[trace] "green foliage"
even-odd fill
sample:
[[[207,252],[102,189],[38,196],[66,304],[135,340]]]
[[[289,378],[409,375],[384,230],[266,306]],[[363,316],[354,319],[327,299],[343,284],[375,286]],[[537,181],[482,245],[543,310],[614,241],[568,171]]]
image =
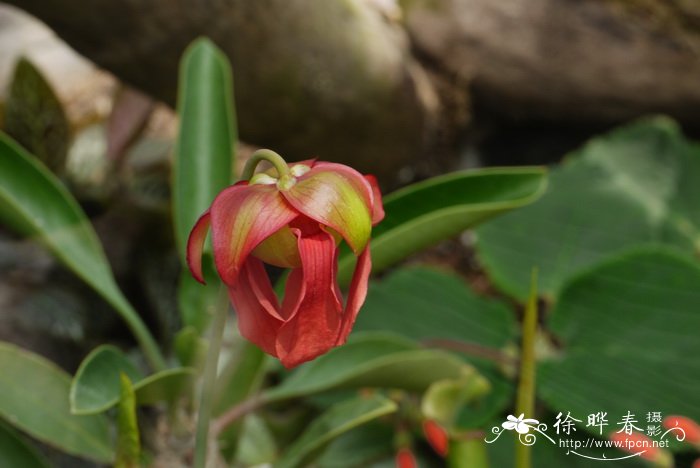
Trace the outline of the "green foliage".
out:
[[[0,421],[0,466],[7,467],[36,468],[48,468],[49,464],[40,453],[25,441],[24,438],[4,422]]]
[[[408,186],[389,195],[384,199],[385,219],[373,229],[371,246],[374,272],[378,272],[419,251],[440,241],[457,235],[467,229],[496,216],[531,203],[542,194],[546,186],[546,171],[541,168],[494,168],[451,173]],[[342,283],[348,283],[354,266],[354,258],[348,254],[339,263],[339,278]]]
[[[427,267],[411,267],[400,269],[380,281],[371,282],[365,305],[355,324],[355,331],[390,331],[414,340],[450,340],[473,343],[492,348],[504,348],[515,340],[516,322],[514,313],[502,302],[477,296],[463,279],[454,274]]]
[[[65,265],[96,291],[119,312],[139,341],[146,356],[154,368],[164,368],[165,364],[157,345],[138,315],[118,288],[101,245],[90,222],[76,201],[57,179],[39,162],[4,134],[0,133],[0,221],[27,236],[33,237],[40,241]]]
[[[133,388],[138,403],[143,405],[152,404],[163,401],[173,401],[177,394],[186,388],[193,378],[194,370],[189,368],[173,368],[161,371],[146,377],[136,369],[134,365],[120,350],[110,345],[102,345],[95,349],[84,359],[71,383],[70,396],[71,413],[76,414],[94,414],[103,412],[115,406],[121,400],[123,389],[120,375],[124,374],[133,383]]]
[[[550,329],[562,343],[562,350],[539,364],[540,397],[556,411],[569,411],[580,420],[602,408],[608,412],[610,426],[604,428],[603,434],[620,430],[615,424],[628,410],[637,415],[640,427],[645,427],[647,411],[660,411],[664,415],[683,414],[700,422],[700,362],[696,359],[700,354],[700,341],[697,336],[700,325],[700,268],[696,263],[663,248],[648,248],[613,257],[582,274],[565,285],[549,320]]]
[[[275,464],[275,468],[292,468],[300,466],[308,466],[308,462],[327,444],[333,439],[357,426],[397,410],[396,404],[392,401],[378,395],[366,398],[360,397],[340,403],[332,407],[314,421],[304,432],[287,450]]]
[[[505,291],[522,300],[526,299],[530,270],[536,265],[540,273],[540,291],[553,299],[567,279],[608,256],[641,243],[659,243],[673,245],[690,254],[700,249],[700,211],[696,202],[700,197],[700,146],[687,141],[673,122],[663,117],[639,122],[594,139],[579,150],[570,155],[563,164],[552,171],[547,192],[541,200],[478,228],[478,253],[492,280]]]
[[[424,390],[435,380],[458,377],[469,366],[450,354],[442,351],[420,348],[411,341],[388,335],[369,333],[358,335],[344,346],[337,348],[311,362],[304,364],[280,385],[267,391],[264,396],[269,402],[304,396],[337,389],[376,387],[399,388],[418,392]]]
[[[66,452],[101,462],[109,462],[114,455],[106,417],[99,415],[80,416],[71,414],[69,406],[70,379],[69,375],[44,358],[10,344],[0,342],[0,419],[11,423],[39,440]]]
[[[36,67],[27,58],[20,58],[16,65],[5,104],[4,125],[4,130],[25,148],[55,173],[62,174],[65,170],[65,166],[70,140],[70,126],[62,106],[50,85]]]
[[[216,276],[207,277],[210,287],[205,287],[196,282],[186,269],[185,248],[189,233],[199,216],[207,210],[217,194],[231,183],[236,135],[236,122],[233,104],[231,71],[229,61],[213,43],[206,39],[198,39],[186,50],[180,65],[180,80],[178,100],[178,114],[180,118],[180,126],[173,167],[173,206],[175,237],[182,264],[185,268],[181,276],[178,296],[183,322],[203,332],[216,300]]]

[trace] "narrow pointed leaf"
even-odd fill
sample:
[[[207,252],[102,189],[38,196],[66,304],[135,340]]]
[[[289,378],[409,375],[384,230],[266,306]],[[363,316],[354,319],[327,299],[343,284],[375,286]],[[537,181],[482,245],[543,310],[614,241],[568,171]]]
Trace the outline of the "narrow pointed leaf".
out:
[[[60,261],[94,289],[117,310],[135,335],[148,359],[155,368],[164,367],[164,361],[155,342],[138,315],[118,288],[101,245],[92,226],[79,205],[58,179],[33,157],[4,134],[0,133],[0,223],[12,228],[43,243]]]
[[[181,316],[185,325],[192,325],[201,332],[206,326],[207,311],[215,301],[217,289],[214,282],[208,287],[198,284],[186,269],[185,251],[188,236],[197,219],[210,205],[217,194],[231,182],[236,138],[236,121],[233,105],[231,69],[227,58],[207,39],[198,39],[186,50],[180,65],[178,108],[180,126],[173,168],[173,210],[176,240],[184,270],[181,277],[178,297]],[[206,258],[206,263],[210,263],[212,259]]]
[[[309,466],[309,462],[329,443],[337,437],[356,427],[383,416],[397,411],[397,405],[392,401],[378,395],[368,398],[358,397],[333,406],[312,423],[308,428],[288,449],[274,465],[275,468],[292,468],[302,466]]]
[[[546,186],[546,171],[542,168],[492,168],[459,172],[437,177],[406,187],[387,196],[384,200],[385,218],[373,230],[371,244],[373,271],[378,272],[416,252],[440,241],[457,235],[463,231],[493,217],[530,203],[539,198]],[[354,257],[347,255],[340,261],[339,276],[341,282],[347,284],[354,268]]]
[[[8,343],[0,343],[0,419],[7,421],[44,443],[71,454],[106,463],[112,460],[114,456],[107,418],[102,415],[78,416],[70,413],[69,402],[70,376],[54,364],[42,357]]]

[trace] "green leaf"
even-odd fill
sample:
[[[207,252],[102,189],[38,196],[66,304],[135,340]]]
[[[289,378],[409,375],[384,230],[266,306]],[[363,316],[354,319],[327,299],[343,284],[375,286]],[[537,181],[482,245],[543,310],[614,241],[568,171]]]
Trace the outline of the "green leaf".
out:
[[[10,85],[5,107],[4,130],[55,173],[60,175],[64,172],[70,137],[70,125],[60,102],[50,85],[35,66],[25,58],[20,58],[16,65]]]
[[[464,279],[452,273],[428,267],[410,267],[400,269],[379,281],[371,282],[367,298],[354,326],[354,331],[390,331],[418,341],[431,340],[450,340],[475,343],[492,348],[503,348],[515,340],[516,322],[514,313],[505,305],[498,301],[479,297],[471,290]]]
[[[189,234],[196,221],[209,207],[217,194],[231,183],[236,135],[236,122],[233,106],[233,88],[230,63],[224,54],[208,39],[198,39],[189,46],[181,60],[178,111],[180,126],[173,168],[173,208],[176,244],[185,270],[181,277],[178,297],[183,324],[195,326],[201,333],[206,326],[209,309],[215,304],[218,278],[214,277],[206,287],[196,282],[186,269],[185,249]],[[210,259],[206,258],[205,263],[211,263]]]
[[[478,255],[492,279],[501,289],[521,300],[527,297],[530,271],[535,266],[539,268],[540,290],[545,296],[554,297],[567,279],[608,256],[622,251],[634,245],[653,243],[673,244],[689,252],[700,251],[700,216],[696,201],[700,195],[700,146],[689,144],[673,122],[663,117],[639,122],[592,140],[580,150],[572,154],[551,173],[549,188],[544,196],[535,203],[486,224],[478,229]]]
[[[700,420],[700,360],[700,341],[697,337],[700,324],[700,267],[690,260],[664,248],[647,248],[626,253],[600,264],[572,280],[563,288],[559,302],[551,314],[549,326],[563,346],[560,354],[541,363],[538,370],[539,397],[557,411],[568,412],[584,422],[576,424],[581,428],[585,427],[587,415],[600,411],[607,411],[609,426],[604,428],[603,435],[621,429],[617,424],[628,410],[637,416],[638,427],[647,428],[647,412],[660,412],[664,415],[677,414]],[[598,434],[598,428],[588,428]]]
[[[482,397],[490,391],[490,386],[488,381],[474,370],[465,370],[461,376],[455,379],[445,379],[434,382],[424,393],[421,403],[421,412],[426,419],[434,420],[449,428],[453,427],[459,415],[461,409],[467,404]]]
[[[355,332],[370,331],[389,331],[414,340],[428,342],[432,344],[463,348],[471,351],[462,355],[475,365],[491,384],[491,393],[473,404],[464,405],[455,424],[462,428],[476,428],[485,421],[490,419],[509,404],[513,388],[512,382],[504,377],[491,360],[482,359],[489,352],[500,352],[511,347],[516,337],[516,321],[514,312],[499,301],[479,297],[470,288],[464,279],[455,274],[429,267],[409,267],[396,270],[379,281],[371,281],[366,301],[354,327]]]
[[[280,385],[263,394],[263,398],[269,401],[288,399],[329,390],[368,387],[399,388],[414,391],[423,391],[435,380],[458,377],[469,366],[450,354],[442,351],[418,348],[413,342],[394,336],[368,333],[360,336],[356,336],[345,345],[334,349],[313,361],[300,366],[295,372]]]
[[[0,419],[5,420],[43,442],[68,453],[106,463],[112,460],[114,455],[107,420],[103,415],[77,416],[70,413],[69,402],[70,376],[46,359],[8,343],[0,342]]]
[[[395,412],[398,408],[394,402],[378,395],[367,398],[359,397],[336,405],[325,412],[311,424],[308,428],[288,449],[274,465],[277,468],[291,468],[299,466],[308,466],[309,461],[328,443],[340,435],[362,424],[382,416]]]
[[[371,463],[383,457],[393,458],[394,452],[394,428],[375,420],[347,432],[333,440],[315,462],[321,468],[354,468],[362,466],[375,466]],[[394,467],[393,463],[389,466]]]
[[[141,448],[139,431],[136,410],[136,399],[133,386],[128,376],[123,371],[120,375],[120,398],[117,413],[117,447],[115,464],[115,468],[136,468],[140,467]]]
[[[121,387],[120,374],[125,374],[131,381],[135,382],[133,386],[139,404],[145,405],[154,404],[160,401],[170,401],[184,388],[185,384],[193,378],[194,370],[187,368],[177,368],[164,370],[144,378],[129,359],[116,347],[109,345],[101,345],[90,353],[83,361],[71,383],[70,396],[71,411],[75,414],[93,414],[103,412],[117,404],[121,396]]]
[[[269,360],[268,356],[255,345],[239,337],[232,350],[231,357],[222,370],[217,380],[214,403],[214,414],[219,415],[243,401],[258,391],[262,385]],[[219,436],[219,442],[223,455],[230,460],[239,445],[239,448],[243,442],[236,443],[241,430],[240,421],[230,424]]]
[[[278,451],[277,445],[273,435],[262,418],[254,414],[250,414],[244,420],[241,430],[241,435],[236,452],[236,460],[237,464],[245,466],[257,466],[269,463],[276,458]]]
[[[49,464],[39,452],[34,448],[19,434],[10,427],[0,420],[0,466],[7,467],[36,468],[49,468]]]
[[[451,173],[408,186],[389,195],[384,199],[385,219],[373,229],[371,247],[372,253],[373,271],[378,272],[416,252],[447,238],[453,237],[479,223],[498,215],[531,203],[541,195],[546,186],[546,173],[543,168],[492,168]],[[356,261],[352,255],[347,255],[339,262],[339,277],[341,282],[348,284]]]
[[[117,286],[100,243],[89,221],[75,200],[53,174],[4,134],[0,133],[0,222],[40,241],[65,265],[95,290],[118,311],[138,340],[146,356],[155,368],[164,368],[165,364],[157,345],[137,313],[130,305]]]

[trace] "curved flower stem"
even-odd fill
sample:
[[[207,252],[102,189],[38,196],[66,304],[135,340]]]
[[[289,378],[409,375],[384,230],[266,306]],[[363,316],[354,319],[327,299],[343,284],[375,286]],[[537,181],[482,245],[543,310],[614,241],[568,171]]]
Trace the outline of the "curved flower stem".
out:
[[[278,178],[281,178],[286,175],[290,175],[290,170],[285,160],[277,153],[268,149],[261,149],[254,152],[253,154],[246,164],[241,177],[242,180],[249,180],[253,175],[258,164],[264,160],[270,162],[278,172]]]
[[[538,310],[537,303],[538,298],[537,285],[537,269],[533,268],[531,276],[531,287],[528,302],[525,308],[522,326],[522,347],[520,363],[520,378],[517,393],[516,414],[524,414],[526,418],[534,417],[535,395],[535,346],[537,327]],[[516,468],[528,468],[532,467],[531,458],[531,447],[520,443],[516,438],[515,463]]]
[[[204,468],[206,464],[210,420],[213,403],[214,393],[218,367],[218,363],[224,328],[228,312],[228,299],[226,286],[222,286],[220,290],[216,305],[215,314],[211,326],[211,333],[204,370],[195,439],[194,468]]]
[[[240,418],[257,409],[266,404],[267,400],[260,396],[255,396],[242,402],[226,411],[213,422],[211,430],[213,435],[217,436],[230,425]]]

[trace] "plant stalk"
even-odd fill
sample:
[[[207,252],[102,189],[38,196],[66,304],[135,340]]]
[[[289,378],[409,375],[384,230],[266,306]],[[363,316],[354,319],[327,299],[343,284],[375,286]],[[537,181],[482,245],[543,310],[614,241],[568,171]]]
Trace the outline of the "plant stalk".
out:
[[[535,346],[537,327],[538,310],[537,303],[538,298],[537,287],[537,271],[535,267],[532,272],[530,293],[524,314],[522,328],[522,345],[520,365],[520,376],[517,394],[516,415],[524,414],[525,419],[534,417],[535,395]],[[515,460],[515,468],[528,468],[532,467],[531,452],[531,447],[521,443],[519,439],[516,439]]]
[[[205,468],[208,449],[209,429],[214,397],[219,357],[225,324],[229,308],[227,290],[223,285],[219,292],[213,319],[211,325],[210,338],[204,370],[195,438],[194,468]]]
[[[253,175],[258,164],[262,161],[267,161],[272,164],[277,171],[280,179],[284,176],[290,174],[290,170],[285,160],[277,153],[268,149],[261,149],[254,152],[250,159],[247,161],[240,180],[250,180]]]

